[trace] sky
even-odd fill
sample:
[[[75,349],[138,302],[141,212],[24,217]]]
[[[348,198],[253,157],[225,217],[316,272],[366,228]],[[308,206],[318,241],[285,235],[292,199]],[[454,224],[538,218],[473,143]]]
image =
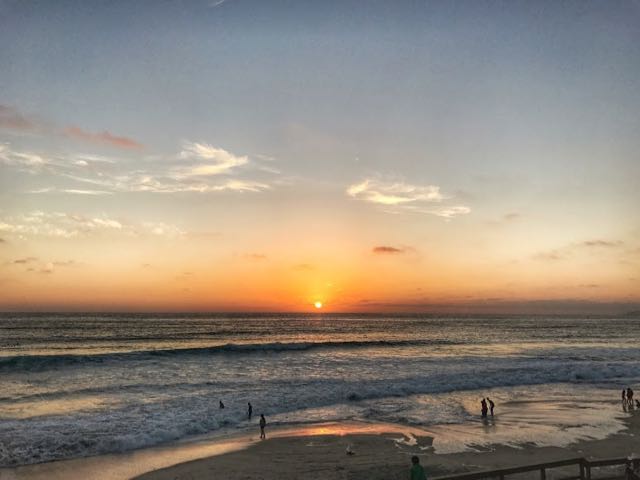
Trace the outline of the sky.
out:
[[[316,301],[331,312],[619,313],[640,308],[640,1],[626,1],[305,1],[251,0],[137,1],[0,1],[0,311],[312,311]]]

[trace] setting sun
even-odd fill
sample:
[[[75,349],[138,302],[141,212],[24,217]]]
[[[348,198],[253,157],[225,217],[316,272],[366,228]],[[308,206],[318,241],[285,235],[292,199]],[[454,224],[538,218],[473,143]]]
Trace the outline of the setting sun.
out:
[[[323,303],[320,301],[316,301],[314,304],[315,308],[317,309],[321,309],[323,307]]]

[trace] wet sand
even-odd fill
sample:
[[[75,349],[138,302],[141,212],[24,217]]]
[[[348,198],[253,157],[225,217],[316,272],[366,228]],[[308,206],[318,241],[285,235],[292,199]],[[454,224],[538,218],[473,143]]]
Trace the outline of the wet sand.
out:
[[[411,455],[418,455],[430,476],[551,461],[580,456],[596,458],[620,457],[640,453],[640,412],[636,411],[627,417],[605,419],[595,424],[608,438],[595,439],[594,424],[583,424],[581,415],[590,420],[596,412],[620,408],[619,403],[567,405],[541,403],[515,406],[492,419],[455,425],[443,425],[424,430],[400,425],[357,422],[347,422],[267,428],[267,440],[259,441],[259,431],[241,432],[214,440],[208,439],[114,455],[108,455],[0,470],[0,480],[121,480],[135,478],[142,480],[200,480],[221,478],[228,479],[263,480],[295,478],[316,479],[406,479]],[[553,423],[553,413],[566,417],[561,408],[571,408],[575,417],[574,424],[559,430],[549,430],[547,425],[535,424],[537,416],[549,417]],[[346,455],[348,445],[355,455]]]
[[[399,442],[397,433],[363,434],[346,434],[332,433],[330,428],[323,434],[311,434],[301,437],[274,438],[255,443],[245,449],[206,459],[194,461],[142,475],[136,480],[200,480],[222,478],[250,480],[292,479],[299,478],[324,480],[337,479],[367,480],[386,479],[407,479],[411,455],[419,455],[429,477],[471,471],[547,462],[576,457],[599,458],[621,457],[640,453],[640,411],[626,420],[627,429],[602,440],[583,440],[564,447],[547,446],[543,447],[527,444],[516,446],[494,445],[478,447],[471,451],[437,455],[430,447],[433,439],[429,437],[409,436]],[[345,453],[348,445],[355,453],[350,456]]]

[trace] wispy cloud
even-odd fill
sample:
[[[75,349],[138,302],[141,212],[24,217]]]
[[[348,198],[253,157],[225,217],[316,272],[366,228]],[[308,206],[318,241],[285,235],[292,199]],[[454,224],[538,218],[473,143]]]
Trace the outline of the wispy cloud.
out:
[[[83,237],[101,234],[119,234],[131,236],[149,235],[171,237],[181,237],[186,233],[176,226],[158,222],[148,222],[134,223],[119,219],[115,219],[105,215],[95,216],[89,216],[59,212],[49,212],[36,211],[26,214],[0,218],[0,232],[6,235],[51,237],[60,238],[72,238]]]
[[[352,185],[348,187],[347,192],[350,196],[374,203],[385,205],[400,205],[421,202],[440,202],[446,198],[440,193],[440,187],[432,185],[422,186],[418,186],[400,182],[385,182],[373,179],[366,179],[363,181]]]
[[[139,162],[134,165],[127,161],[92,155],[48,156],[32,152],[17,151],[8,144],[0,144],[0,162],[27,173],[47,177],[48,182],[72,181],[76,184],[62,187],[49,185],[28,191],[28,193],[63,193],[81,195],[103,195],[120,192],[178,193],[182,192],[205,193],[229,191],[234,192],[261,192],[272,188],[268,180],[273,177],[272,173],[264,173],[258,176],[265,178],[247,178],[250,173],[256,174],[254,166],[247,156],[236,155],[226,150],[203,143],[187,143],[175,157],[152,162],[143,162],[141,169]],[[85,188],[88,184],[93,188]]]
[[[195,160],[195,164],[190,166],[177,169],[176,174],[178,178],[182,176],[207,176],[224,174],[237,167],[248,164],[249,160],[247,156],[238,156],[226,150],[205,143],[189,142],[184,142],[183,149],[178,156],[180,159],[193,161]]]
[[[13,260],[7,263],[12,264],[21,265],[34,263],[38,261],[38,257],[22,257]]]
[[[94,196],[105,195],[109,195],[113,194],[113,192],[101,190],[75,189],[59,189],[52,187],[47,187],[33,190],[29,190],[25,193],[38,194],[55,193],[59,193],[79,195],[90,195]]]
[[[107,145],[125,149],[139,149],[143,148],[143,145],[136,141],[128,137],[115,135],[107,131],[95,133],[89,132],[76,126],[72,126],[64,129],[63,134],[68,137],[92,143]]]
[[[292,269],[296,271],[311,271],[315,270],[316,267],[314,265],[307,263],[300,263],[302,264],[297,264],[292,266]]]
[[[388,181],[377,178],[368,178],[364,180],[349,186],[346,191],[347,195],[357,199],[382,206],[391,213],[398,213],[405,212],[431,214],[448,219],[470,213],[471,209],[464,205],[442,205],[443,201],[452,200],[451,196],[444,195],[438,185],[415,185],[400,181]]]
[[[623,241],[616,241],[597,239],[593,239],[591,240],[587,240],[580,243],[576,245],[590,248],[593,247],[611,248],[615,248],[623,245]]]
[[[0,128],[16,130],[29,130],[35,128],[35,124],[34,121],[28,118],[23,114],[14,108],[9,106],[0,104]]]
[[[539,252],[533,255],[534,260],[549,261],[556,261],[565,260],[571,257],[575,254],[580,253],[590,252],[594,253],[598,251],[614,251],[624,246],[624,242],[617,240],[595,239],[591,239],[587,240],[574,242],[559,248]]]
[[[406,252],[406,248],[401,248],[390,246],[375,246],[371,251],[375,254],[389,255],[390,254],[401,254]]]
[[[54,273],[55,269],[60,267],[64,268],[79,265],[74,260],[54,261],[43,261],[36,257],[21,257],[5,263],[5,264],[25,268],[25,271],[40,274],[50,274]]]
[[[124,136],[113,134],[106,130],[101,132],[95,133],[86,130],[77,126],[60,127],[51,122],[45,121],[34,116],[24,114],[17,109],[13,107],[5,105],[0,105],[0,128],[17,131],[61,137],[64,137],[90,143],[110,146],[122,149],[140,149],[144,146],[134,139]]]
[[[14,166],[32,173],[40,172],[44,167],[50,163],[49,159],[35,153],[26,151],[16,151],[11,149],[9,144],[5,143],[0,143],[0,162],[9,166]]]
[[[259,253],[246,253],[242,255],[242,258],[252,261],[262,261],[267,259],[267,255]]]

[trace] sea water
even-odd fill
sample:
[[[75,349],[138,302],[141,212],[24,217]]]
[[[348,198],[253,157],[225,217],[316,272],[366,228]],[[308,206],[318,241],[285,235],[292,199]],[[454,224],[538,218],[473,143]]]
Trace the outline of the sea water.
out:
[[[640,384],[640,319],[620,318],[513,317],[509,318],[302,314],[294,315],[47,315],[0,315],[0,466],[11,466],[108,453],[121,452],[206,435],[217,435],[254,426],[247,418],[247,403],[252,402],[254,417],[264,412],[270,424],[292,425],[326,421],[352,420],[389,422],[438,430],[444,425],[460,426],[461,435],[475,435],[462,427],[479,421],[479,400],[489,394],[496,401],[501,423],[514,426],[503,430],[504,442],[562,440],[562,432],[572,432],[565,441],[611,433],[620,427],[611,421],[622,416],[618,393],[624,386]]]

